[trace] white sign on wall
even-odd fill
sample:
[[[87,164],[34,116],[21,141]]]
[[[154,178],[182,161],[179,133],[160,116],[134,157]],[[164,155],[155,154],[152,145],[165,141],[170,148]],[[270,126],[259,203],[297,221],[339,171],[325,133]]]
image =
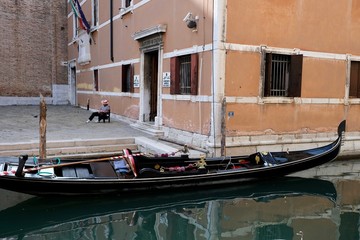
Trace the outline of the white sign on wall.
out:
[[[140,82],[139,75],[134,75],[134,88],[139,88],[140,86]]]
[[[163,72],[163,87],[170,87],[170,72]]]

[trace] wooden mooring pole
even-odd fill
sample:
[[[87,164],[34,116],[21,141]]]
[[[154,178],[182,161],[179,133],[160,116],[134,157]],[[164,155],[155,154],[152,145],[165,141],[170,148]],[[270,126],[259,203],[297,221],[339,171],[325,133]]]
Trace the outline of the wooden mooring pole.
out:
[[[47,125],[46,118],[46,114],[47,108],[44,97],[40,93],[40,99],[41,97],[40,104],[40,110],[39,129],[40,138],[39,147],[39,160],[45,160],[46,158],[46,129]]]

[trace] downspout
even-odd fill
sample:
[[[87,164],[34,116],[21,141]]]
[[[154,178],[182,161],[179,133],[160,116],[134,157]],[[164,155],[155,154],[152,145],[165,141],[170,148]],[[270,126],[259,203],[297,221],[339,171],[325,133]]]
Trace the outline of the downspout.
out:
[[[211,127],[211,132],[213,135],[213,145],[215,156],[220,155],[216,150],[220,145],[221,150],[220,154],[225,155],[225,149],[226,145],[225,140],[225,116],[221,116],[227,111],[224,108],[226,103],[225,102],[224,93],[225,95],[225,52],[223,46],[225,39],[225,26],[226,0],[213,0],[213,28],[212,51],[212,98]]]
[[[110,58],[112,62],[114,62],[114,58],[113,45],[113,0],[110,0]]]

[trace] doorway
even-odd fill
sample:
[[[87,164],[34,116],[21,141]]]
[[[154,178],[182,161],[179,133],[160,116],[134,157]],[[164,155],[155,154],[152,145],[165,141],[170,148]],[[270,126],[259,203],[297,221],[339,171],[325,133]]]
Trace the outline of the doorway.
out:
[[[71,61],[68,66],[69,73],[68,71],[69,79],[69,100],[71,105],[76,106],[77,106],[77,98],[76,93],[77,95],[76,84],[76,66],[75,61]]]
[[[144,54],[144,114],[143,118],[144,122],[154,122],[157,115],[158,95],[158,64],[159,54],[158,50],[154,51],[148,52]]]

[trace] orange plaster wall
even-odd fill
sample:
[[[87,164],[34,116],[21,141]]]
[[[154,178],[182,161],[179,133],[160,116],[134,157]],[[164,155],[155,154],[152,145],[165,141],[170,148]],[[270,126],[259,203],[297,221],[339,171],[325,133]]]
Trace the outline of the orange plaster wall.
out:
[[[92,92],[93,88],[93,71],[85,71],[78,74],[77,75],[77,80],[76,78],[77,85],[77,89],[80,90],[85,90],[89,91],[90,89]]]
[[[234,113],[234,117],[227,117],[226,121],[227,133],[228,136],[243,135],[270,134],[277,133],[275,134],[288,133],[327,132],[335,131],[338,125],[345,115],[344,112],[344,106],[340,105],[317,104],[305,104],[301,105],[297,104],[241,104],[227,103],[227,113],[232,110]]]
[[[126,14],[128,15],[124,15],[122,19],[120,18],[114,21],[114,32],[113,30],[114,38],[114,44],[113,48],[114,54],[114,60],[117,61],[140,58],[140,49],[139,51],[140,46],[138,42],[133,39],[133,34],[137,31],[134,24],[138,22],[138,18],[131,14]],[[109,36],[103,36],[107,38],[108,45],[110,45],[110,40]]]
[[[164,36],[164,52],[170,52],[176,49],[188,48],[197,45],[199,46],[211,43],[212,35],[212,1],[194,0],[188,1],[168,0],[166,1],[151,1],[151,3],[143,5],[143,7],[136,9],[134,15],[124,16],[124,18],[131,18],[132,24],[130,28],[131,33],[161,24],[167,24],[167,29],[166,33]],[[191,29],[189,29],[183,21],[184,18],[188,12],[190,12],[199,17],[198,27],[196,33]],[[160,9],[164,9],[160,15],[159,13]]]
[[[348,132],[355,131],[360,131],[360,109],[360,105],[351,105],[351,104],[349,105],[344,107],[345,109],[344,111],[347,122],[346,125],[346,131],[350,131]]]
[[[99,54],[101,54],[101,53],[98,48],[99,40],[99,31],[94,31],[91,36],[92,37],[91,42],[90,49],[91,59],[91,63],[89,63],[93,66],[98,66],[100,64],[99,61]]]
[[[356,42],[360,37],[360,27],[359,23],[360,15],[360,3],[357,1],[341,1],[331,0],[313,1],[295,0],[291,1],[287,0],[271,0],[267,1],[259,0],[229,0],[227,3],[227,42],[256,45],[264,45],[289,48],[299,48],[305,50],[336,53],[349,53],[360,54],[360,45]]]
[[[186,131],[209,135],[210,131],[210,121],[209,117],[211,112],[211,103],[197,103],[186,101],[179,101],[163,100],[163,125],[167,127],[185,130]]]
[[[108,64],[112,63],[110,57],[110,42],[109,38],[110,34],[110,29],[109,25],[108,25],[98,30],[98,34],[97,41],[94,45],[93,47],[96,49],[97,53],[97,61],[91,60],[94,61],[92,64],[100,64],[98,65]]]
[[[121,68],[119,67],[115,67],[111,68],[103,69],[99,70],[99,89],[100,91],[113,92],[121,92]]]
[[[198,82],[199,90],[198,95],[211,95],[211,83],[212,75],[211,77],[212,71],[212,63],[211,58],[212,60],[211,52],[202,52],[204,53],[199,53],[199,78]]]
[[[304,58],[303,64],[302,87],[302,91],[301,96],[305,98],[344,98],[345,91],[346,71],[346,62],[338,60],[330,60],[310,58]]]
[[[225,95],[228,96],[257,97],[259,94],[260,68],[260,53],[241,52],[233,51],[228,51],[226,58],[226,80]]]
[[[112,109],[117,113],[129,118],[134,119],[138,119],[139,115],[139,100],[138,98],[126,97],[113,97],[116,99],[112,101],[113,103]]]

